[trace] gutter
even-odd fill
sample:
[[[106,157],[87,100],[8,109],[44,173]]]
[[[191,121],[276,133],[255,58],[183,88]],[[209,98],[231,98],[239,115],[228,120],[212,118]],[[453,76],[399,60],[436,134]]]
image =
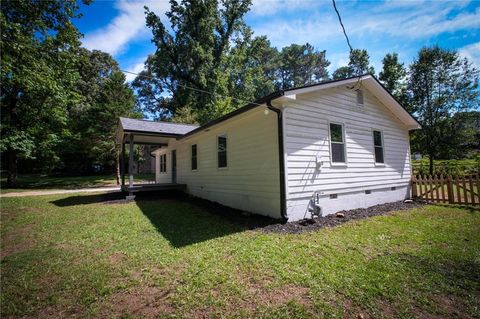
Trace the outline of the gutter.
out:
[[[282,111],[271,104],[272,99],[266,100],[267,109],[271,110],[277,114],[278,141],[278,148],[279,152],[278,156],[279,160],[280,188],[280,212],[282,220],[285,222],[287,221],[286,202],[286,193],[285,170],[284,145],[283,136],[283,120]]]

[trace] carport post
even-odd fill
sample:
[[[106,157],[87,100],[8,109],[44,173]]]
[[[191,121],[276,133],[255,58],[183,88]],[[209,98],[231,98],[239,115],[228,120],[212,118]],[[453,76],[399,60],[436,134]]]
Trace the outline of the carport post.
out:
[[[133,162],[134,150],[133,145],[134,147],[133,141],[134,137],[133,134],[129,134],[129,187],[131,188],[133,185]]]
[[[121,151],[120,158],[120,165],[121,177],[121,181],[122,189],[125,185],[125,144],[123,140],[122,141]]]

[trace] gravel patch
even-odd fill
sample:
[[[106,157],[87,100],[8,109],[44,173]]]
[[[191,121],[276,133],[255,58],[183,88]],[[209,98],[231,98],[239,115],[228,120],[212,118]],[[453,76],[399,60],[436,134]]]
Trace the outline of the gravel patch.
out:
[[[319,217],[312,219],[306,219],[294,222],[290,222],[283,224],[274,224],[265,226],[261,230],[268,233],[286,233],[295,234],[312,231],[327,227],[334,227],[353,220],[363,219],[375,216],[385,215],[391,212],[396,211],[406,210],[425,205],[427,203],[420,201],[413,201],[409,202],[399,201],[397,202],[382,204],[366,208],[362,208],[345,211],[340,211],[334,214],[328,215],[324,217]]]

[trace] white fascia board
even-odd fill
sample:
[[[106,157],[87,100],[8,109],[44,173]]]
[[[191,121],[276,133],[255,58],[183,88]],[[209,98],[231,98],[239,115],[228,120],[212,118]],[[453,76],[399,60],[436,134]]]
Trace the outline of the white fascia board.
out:
[[[278,101],[287,100],[296,100],[296,94],[291,94],[286,92],[284,95],[276,99],[280,100]]]
[[[355,84],[360,81],[360,79],[358,78],[350,78],[352,79],[341,80],[323,84],[313,85],[309,87],[301,88],[297,89],[285,90],[285,96],[304,94],[317,91],[331,88],[344,85]],[[361,81],[367,80],[368,79],[372,79],[371,75],[367,75],[362,77],[361,77]]]

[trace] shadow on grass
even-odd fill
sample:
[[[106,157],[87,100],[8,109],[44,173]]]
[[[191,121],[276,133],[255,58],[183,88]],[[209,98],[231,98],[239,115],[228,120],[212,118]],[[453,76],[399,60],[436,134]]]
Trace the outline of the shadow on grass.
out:
[[[173,247],[179,248],[236,233],[267,226],[279,221],[263,216],[246,214],[238,210],[205,200],[192,197],[180,192],[172,191],[156,192],[140,193],[136,195],[135,203],[160,234],[169,241]],[[55,205],[62,207],[91,204],[117,204],[126,203],[124,193],[113,193],[73,196],[52,201]]]
[[[480,213],[480,205],[479,207],[477,203],[476,206],[473,204],[469,205],[463,204],[456,204],[436,203],[429,203],[430,205],[435,206],[452,208],[456,208],[465,210],[469,212],[470,213]]]

